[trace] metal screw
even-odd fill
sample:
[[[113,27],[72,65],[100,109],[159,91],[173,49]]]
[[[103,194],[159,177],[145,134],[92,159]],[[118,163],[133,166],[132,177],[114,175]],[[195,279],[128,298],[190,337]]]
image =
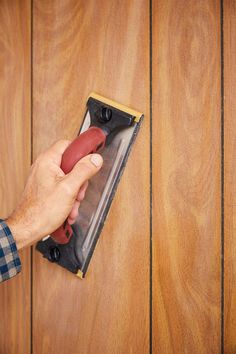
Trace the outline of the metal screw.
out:
[[[110,121],[110,120],[112,116],[112,110],[106,107],[103,107],[101,111],[100,118],[101,121],[105,123],[109,121]]]
[[[59,251],[58,247],[52,247],[49,252],[49,260],[52,262],[58,262],[60,258],[60,249]]]

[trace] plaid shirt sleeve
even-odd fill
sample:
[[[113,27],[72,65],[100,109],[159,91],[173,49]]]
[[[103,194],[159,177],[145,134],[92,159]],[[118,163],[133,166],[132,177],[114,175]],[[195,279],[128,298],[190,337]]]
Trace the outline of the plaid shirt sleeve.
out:
[[[18,253],[16,245],[14,239],[10,230],[6,223],[2,220],[0,220],[0,282],[11,278],[21,271],[21,262]]]

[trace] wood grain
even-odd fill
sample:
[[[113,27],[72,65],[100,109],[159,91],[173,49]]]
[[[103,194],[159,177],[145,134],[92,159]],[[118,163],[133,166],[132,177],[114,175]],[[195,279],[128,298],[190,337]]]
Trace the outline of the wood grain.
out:
[[[34,0],[34,7],[34,131],[34,157],[58,138],[73,138],[77,133],[82,120],[87,96],[93,91],[145,112],[145,122],[130,157],[101,238],[97,247],[86,279],[82,281],[59,267],[43,259],[36,251],[34,255],[33,314],[33,344],[34,354],[67,353],[132,353],[149,353],[149,117],[149,4],[146,0],[128,1],[116,1],[102,0],[97,3],[91,0],[85,1]]]
[[[220,353],[220,299],[221,295],[220,250],[220,81],[220,16],[219,1],[201,1],[168,0],[153,2],[153,195],[153,353]]]
[[[236,353],[236,240],[235,235],[236,209],[236,205],[235,201],[236,197],[236,138],[235,134],[236,124],[235,120],[236,112],[236,104],[235,100],[236,90],[236,45],[235,41],[236,31],[236,2],[227,0],[224,3],[224,92],[225,96],[224,104],[225,112],[224,116],[225,126],[225,155],[225,173],[224,194],[225,206],[224,210],[225,220],[225,271],[224,284],[225,282],[224,295],[225,302],[224,307],[224,316],[225,322],[224,326],[225,338],[225,353]]]
[[[0,216],[3,218],[8,216],[15,206],[24,185],[30,164],[30,1],[26,0],[4,1],[0,1],[0,143]],[[0,283],[0,297],[1,309],[0,332],[0,354],[15,354],[19,353],[26,354],[30,352],[30,251],[27,250],[20,253],[23,271],[18,276],[8,282]]]

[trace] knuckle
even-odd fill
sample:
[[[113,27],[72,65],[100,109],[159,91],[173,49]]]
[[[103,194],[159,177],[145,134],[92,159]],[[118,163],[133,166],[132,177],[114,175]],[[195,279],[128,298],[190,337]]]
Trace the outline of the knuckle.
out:
[[[70,143],[71,141],[67,139],[60,139],[56,141],[54,145],[65,145]]]
[[[42,167],[47,166],[47,156],[45,152],[44,152],[40,154],[35,161],[35,165],[38,167]]]
[[[54,151],[56,150],[57,152],[58,148],[60,150],[68,146],[71,142],[72,141],[64,139],[60,139],[56,141],[52,146],[52,150]]]
[[[39,155],[38,156],[35,161],[33,165],[38,166],[43,162],[44,158],[44,153],[42,153]]]
[[[65,181],[61,182],[63,183],[60,183],[63,194],[64,194],[69,197],[72,198],[74,198],[76,193],[75,193],[74,189],[71,184],[70,184]]]
[[[94,169],[93,165],[90,163],[85,161],[81,161],[79,165],[79,172],[81,172],[85,175],[89,175],[93,173]]]

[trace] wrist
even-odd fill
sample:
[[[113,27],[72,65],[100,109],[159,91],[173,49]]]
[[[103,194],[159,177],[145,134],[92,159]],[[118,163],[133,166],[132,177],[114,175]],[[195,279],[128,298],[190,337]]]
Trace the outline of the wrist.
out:
[[[33,234],[29,227],[23,222],[14,218],[14,217],[11,216],[5,220],[11,232],[16,244],[18,250],[22,249],[27,246],[29,246],[34,242],[33,235]]]

